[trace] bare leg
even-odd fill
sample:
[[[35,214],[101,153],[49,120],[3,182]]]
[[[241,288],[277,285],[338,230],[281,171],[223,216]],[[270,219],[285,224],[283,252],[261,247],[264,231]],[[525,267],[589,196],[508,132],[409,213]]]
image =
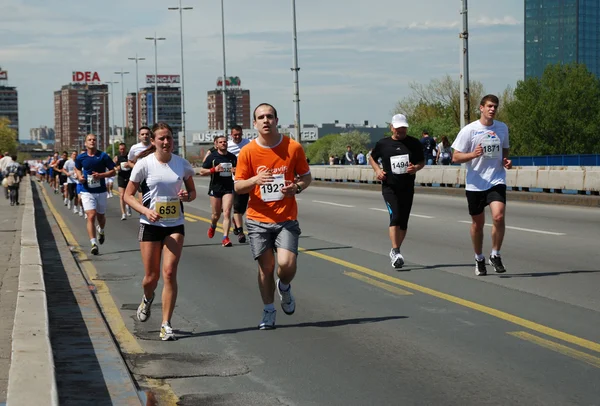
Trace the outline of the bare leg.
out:
[[[162,308],[163,322],[170,322],[175,306],[178,292],[177,277],[177,268],[184,242],[184,236],[181,234],[172,234],[165,239],[162,252],[163,254],[163,265],[162,272],[164,285],[162,295]]]
[[[484,232],[483,230],[485,222],[485,211],[480,214],[472,216],[472,222],[470,230],[470,233],[474,250],[476,255],[482,255],[483,249],[483,244]]]

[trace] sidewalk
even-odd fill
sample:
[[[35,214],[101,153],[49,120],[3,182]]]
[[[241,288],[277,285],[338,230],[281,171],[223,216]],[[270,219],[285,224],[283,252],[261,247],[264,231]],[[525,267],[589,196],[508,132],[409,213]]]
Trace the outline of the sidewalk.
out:
[[[9,200],[4,198],[3,188],[0,188],[0,230],[0,404],[6,403],[8,376],[11,361],[12,335],[17,297],[20,264],[21,228],[24,205],[10,207]]]

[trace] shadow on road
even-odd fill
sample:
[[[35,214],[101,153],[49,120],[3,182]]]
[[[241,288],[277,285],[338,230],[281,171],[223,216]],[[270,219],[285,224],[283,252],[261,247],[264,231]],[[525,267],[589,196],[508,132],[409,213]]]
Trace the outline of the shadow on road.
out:
[[[568,271],[547,272],[529,273],[513,274],[509,274],[495,275],[499,278],[514,278],[535,277],[556,276],[566,274],[581,274],[596,273],[600,273],[600,270],[566,270]]]
[[[341,320],[336,320],[312,322],[307,322],[295,324],[291,324],[277,325],[277,329],[314,327],[321,328],[327,328],[344,326],[349,325],[356,325],[380,322],[391,320],[396,320],[409,318],[406,316],[386,316],[384,317],[358,318]],[[174,330],[178,339],[224,335],[230,334],[234,334],[252,331],[258,331],[257,325],[250,327],[245,327],[236,329],[218,330],[195,333],[178,330]]]

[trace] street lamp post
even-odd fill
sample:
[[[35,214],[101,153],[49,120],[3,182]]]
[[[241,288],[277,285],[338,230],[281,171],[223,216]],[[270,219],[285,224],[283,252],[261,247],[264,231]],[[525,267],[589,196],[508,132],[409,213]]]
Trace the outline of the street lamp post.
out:
[[[113,133],[113,139],[111,144],[112,146],[112,155],[114,156],[115,152],[114,151],[114,125],[115,121],[114,110],[114,90],[112,85],[114,84],[118,84],[120,82],[110,81],[105,82],[105,83],[110,85],[111,105],[111,114],[109,117],[109,121],[110,123],[110,118],[112,118],[112,127],[109,123],[109,126],[111,129]],[[109,137],[110,137],[110,130],[109,132]],[[109,142],[110,142],[110,138],[109,138]]]
[[[125,138],[125,120],[126,112],[125,107],[124,86],[124,76],[125,74],[129,74],[129,72],[124,72],[122,68],[120,72],[113,72],[116,74],[120,74],[121,76],[121,82],[122,98],[121,96],[122,102],[122,127],[123,135]],[[115,82],[113,83],[117,83],[119,82]]]
[[[182,14],[182,10],[192,10],[194,7],[182,7],[181,0],[179,0],[179,7],[169,7],[168,10],[178,10],[180,19],[180,33],[181,55],[181,105],[182,135],[182,139],[183,143],[182,150],[182,154],[183,158],[186,158],[186,136],[185,115],[186,113],[185,108],[184,85],[184,64],[183,41]]]
[[[461,42],[461,49],[460,64],[461,70],[460,79],[460,89],[461,93],[460,106],[460,122],[461,128],[468,124],[470,121],[470,100],[469,77],[468,37],[468,13],[467,0],[462,0],[462,7],[461,11],[462,17],[462,31],[459,35]]]
[[[136,66],[136,93],[135,91],[136,97],[136,127],[135,125],[136,133],[136,137],[139,132],[139,124],[140,118],[138,113],[140,109],[139,108],[139,75],[138,62],[146,59],[145,58],[139,57],[138,58],[137,52],[135,57],[130,57],[127,59],[131,60],[135,60]]]
[[[223,64],[223,73],[222,88],[223,110],[223,127],[224,135],[227,136],[227,107],[226,84],[227,80],[226,71],[226,61],[225,40],[224,17],[224,0],[221,0],[221,18],[222,32]]]
[[[296,11],[295,0],[292,0],[293,33],[293,68],[291,69],[294,73],[294,92],[295,114],[295,138],[299,143],[301,139],[300,134],[301,125],[300,116],[299,82],[298,73],[300,69],[298,66],[297,36],[296,25]]]
[[[103,143],[103,151],[107,152],[106,151],[108,130],[107,132],[107,100],[108,92],[103,92],[103,136],[104,134]]]
[[[146,37],[145,40],[154,40],[155,66],[155,70],[154,81],[155,85],[154,104],[154,122],[157,123],[158,121],[158,84],[157,61],[157,41],[166,40],[167,39],[163,37],[157,38],[156,35],[156,31],[153,37]]]

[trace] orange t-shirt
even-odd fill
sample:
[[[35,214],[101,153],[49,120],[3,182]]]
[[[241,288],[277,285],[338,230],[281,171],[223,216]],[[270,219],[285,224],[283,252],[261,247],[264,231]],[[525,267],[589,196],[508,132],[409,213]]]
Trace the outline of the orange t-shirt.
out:
[[[300,176],[310,173],[310,169],[302,146],[297,142],[284,135],[277,146],[267,147],[261,145],[255,140],[251,142],[240,150],[235,175],[236,181],[249,179],[261,172],[271,168],[274,176],[283,175],[284,179],[293,182],[296,174]],[[280,223],[285,221],[297,219],[297,205],[295,197],[282,197],[278,193],[283,181],[277,180],[273,183],[268,185],[256,186],[249,192],[250,196],[247,213],[247,218],[260,222],[269,223]]]

